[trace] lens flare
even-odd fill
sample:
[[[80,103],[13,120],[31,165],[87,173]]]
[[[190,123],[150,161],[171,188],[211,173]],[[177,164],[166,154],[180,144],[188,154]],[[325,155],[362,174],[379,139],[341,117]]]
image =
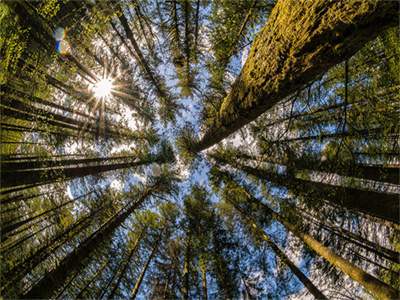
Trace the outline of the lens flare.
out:
[[[95,97],[98,98],[107,98],[111,96],[111,94],[113,87],[113,82],[112,80],[108,78],[104,78],[93,85],[92,84],[91,89],[93,92]]]
[[[57,49],[59,52],[59,53],[63,54],[67,54],[70,49],[69,43],[65,40],[64,40],[57,42]]]
[[[56,41],[62,41],[65,37],[65,30],[61,27],[57,27],[54,32],[54,37]]]

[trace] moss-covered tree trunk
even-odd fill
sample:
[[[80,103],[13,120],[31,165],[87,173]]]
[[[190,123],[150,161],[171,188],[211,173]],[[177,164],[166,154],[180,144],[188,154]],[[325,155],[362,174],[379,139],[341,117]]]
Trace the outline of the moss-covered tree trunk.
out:
[[[399,2],[362,1],[279,1],[271,13],[267,23],[256,38],[247,60],[228,96],[223,102],[219,112],[200,140],[194,143],[189,150],[196,152],[206,149],[222,140],[237,130],[255,119],[278,102],[300,89],[306,84],[327,71],[332,67],[350,57],[363,47],[365,43],[373,39],[389,27],[398,25]]]

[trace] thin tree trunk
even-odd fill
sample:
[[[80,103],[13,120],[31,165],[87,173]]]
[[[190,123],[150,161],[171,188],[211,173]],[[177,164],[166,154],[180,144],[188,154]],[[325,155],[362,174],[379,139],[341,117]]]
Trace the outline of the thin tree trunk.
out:
[[[4,228],[1,228],[1,232],[0,230],[1,235],[6,235],[10,232],[24,225],[25,224],[50,213],[78,200],[94,192],[94,190],[91,191],[74,199],[70,200],[55,207],[44,212],[31,217],[11,225]]]
[[[99,165],[68,168],[58,168],[38,170],[22,170],[15,172],[7,171],[3,172],[3,176],[1,178],[1,186],[4,188],[11,187],[15,187],[23,185],[34,184],[41,185],[51,183],[60,180],[66,181],[71,179],[94,175],[110,171],[134,167],[152,163],[152,161],[144,161],[117,163],[106,165],[103,164]]]
[[[121,6],[118,2],[114,2],[115,5],[120,14],[117,14],[118,17],[124,29],[128,39],[130,40],[131,44],[132,44],[137,56],[139,59],[139,63],[142,69],[147,75],[153,85],[156,89],[160,97],[166,97],[166,93],[165,92],[155,78],[153,73],[150,68],[141,51],[139,47],[129,26],[128,21],[125,16],[123,12],[123,10]]]
[[[186,246],[185,261],[184,265],[183,284],[182,299],[184,300],[188,300],[189,298],[189,267],[191,256],[190,258],[191,252],[191,231],[190,229],[191,223],[189,218],[188,227],[186,233]]]
[[[132,292],[129,299],[132,300],[134,300],[135,299],[139,289],[142,281],[145,275],[149,265],[159,245],[159,243],[161,239],[161,233],[158,239],[157,239],[153,245],[152,251],[151,252],[144,266],[140,275]]]
[[[139,242],[141,239],[143,235],[145,230],[143,230],[140,234],[135,243],[125,263],[125,265],[121,272],[119,277],[112,290],[110,294],[111,295],[108,295],[107,299],[114,299],[115,295],[116,292],[119,287],[121,281],[126,271],[129,266],[130,260],[131,260],[134,253],[136,252]]]
[[[244,217],[250,222],[250,226],[254,228],[262,237],[273,251],[277,257],[279,257],[291,270],[296,277],[297,277],[316,299],[327,299],[321,291],[310,281],[308,277],[304,275],[302,271],[298,268],[296,266],[276,244],[271,241],[264,231],[260,228],[258,226],[252,217],[248,215],[238,206],[232,201],[229,201],[242,215]]]
[[[86,291],[89,287],[94,281],[102,272],[103,270],[108,264],[111,259],[112,258],[110,258],[106,260],[100,268],[94,275],[91,279],[91,280],[87,282],[87,283],[84,287],[75,297],[75,299],[86,299],[85,295]]]
[[[24,162],[1,162],[2,166],[2,171],[17,170],[42,169],[43,172],[45,168],[59,167],[83,164],[88,164],[98,162],[105,162],[116,161],[125,159],[133,159],[138,157],[136,156],[116,156],[114,157],[105,157],[89,158],[77,159],[55,160],[44,160],[46,159],[41,160]]]
[[[377,181],[390,182],[388,183],[398,184],[399,182],[400,165],[364,164],[354,163],[350,161],[343,161],[338,164],[331,161],[320,161],[306,158],[292,159],[281,159],[272,157],[258,156],[250,156],[241,152],[237,157],[258,161],[265,162],[287,166],[289,165],[294,168],[312,170],[333,173],[340,175],[353,177]]]
[[[303,214],[306,214],[306,218],[310,220],[313,223],[343,238],[351,242],[358,241],[357,245],[363,248],[380,256],[390,260],[398,264],[400,263],[400,253],[397,252],[379,245],[349,231],[334,224],[310,214],[302,209],[298,208]]]
[[[207,286],[207,282],[206,271],[204,260],[204,253],[203,255],[202,261],[201,263],[202,279],[203,295],[203,299],[206,300],[208,299],[208,294],[207,290],[208,290]]]
[[[108,281],[107,283],[102,289],[99,294],[99,295],[96,296],[95,299],[101,299],[105,298],[105,294],[107,293],[108,289],[114,280],[114,279],[117,275],[120,269],[123,265],[123,261],[120,261],[116,268],[113,271],[113,273],[111,277]]]
[[[38,249],[30,256],[7,272],[4,272],[4,278],[8,278],[8,281],[3,283],[1,287],[1,291],[6,293],[9,286],[12,286],[17,283],[38,266],[42,262],[52,253],[62,246],[67,240],[81,231],[85,228],[89,226],[90,222],[97,213],[105,207],[101,207],[83,218],[76,223],[71,226],[66,230],[59,235],[53,238],[45,245]]]
[[[397,129],[394,125],[393,127],[382,128],[366,129],[359,130],[351,132],[341,132],[322,134],[292,138],[287,138],[289,139],[271,141],[265,138],[261,138],[262,141],[268,145],[280,146],[282,144],[290,143],[298,141],[311,141],[309,140],[318,141],[322,141],[326,139],[336,138],[336,139],[349,137],[353,137],[355,139],[364,138],[371,138],[371,139],[382,136],[386,138],[392,136],[397,136],[398,134]]]

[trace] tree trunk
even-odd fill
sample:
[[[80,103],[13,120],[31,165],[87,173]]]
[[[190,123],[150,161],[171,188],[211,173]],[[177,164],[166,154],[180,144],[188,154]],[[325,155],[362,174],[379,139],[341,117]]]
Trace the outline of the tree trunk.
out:
[[[106,239],[111,236],[115,229],[121,225],[136,209],[140,205],[155,191],[160,180],[157,180],[154,185],[144,190],[138,197],[137,201],[133,200],[126,205],[94,232],[82,243],[76,248],[59,263],[56,268],[48,273],[34,286],[25,294],[19,296],[22,299],[35,299],[50,298],[53,293],[65,282],[71,273],[72,273],[87,260],[93,251],[99,248]]]
[[[290,231],[302,240],[312,249],[343,272],[375,294],[383,299],[398,299],[398,291],[381,281],[370,275],[356,266],[350,263],[322,244],[309,235],[299,229],[252,195],[246,191],[246,194],[251,202],[256,203],[262,207],[264,211],[278,221]],[[244,188],[240,187],[243,191]],[[240,186],[237,183],[236,186]]]
[[[395,2],[373,2],[369,1],[351,2],[329,2],[325,1],[295,2],[279,1],[271,12],[267,23],[257,36],[244,66],[233,86],[228,96],[224,101],[218,114],[201,138],[191,146],[191,151],[196,152],[206,149],[219,142],[245,125],[254,120],[277,103],[300,89],[318,76],[327,72],[330,68],[352,56],[367,43],[389,27],[398,25],[398,16],[399,4]]]
[[[86,291],[94,280],[101,274],[103,270],[108,264],[111,259],[112,258],[110,258],[106,260],[100,268],[94,275],[85,285],[83,289],[75,296],[75,299],[84,299],[88,298],[85,296]]]
[[[22,170],[14,172],[8,171],[2,172],[1,183],[2,188],[15,187],[23,185],[34,184],[41,185],[56,182],[54,181],[62,180],[66,181],[71,179],[94,175],[114,170],[129,168],[152,163],[150,160],[144,160],[142,161],[121,163],[117,163],[106,165],[103,164],[99,165],[68,168],[58,168],[38,170]]]
[[[121,272],[119,277],[111,293],[107,298],[109,299],[113,299],[115,298],[115,294],[126,271],[129,266],[130,260],[131,260],[133,255],[136,251],[140,241],[143,235],[145,230],[143,230],[140,234],[135,243],[127,259],[124,267]]]
[[[366,138],[370,139],[374,139],[378,137],[385,137],[385,138],[393,136],[398,136],[397,128],[395,126],[391,127],[387,127],[368,129],[364,129],[351,132],[337,132],[333,133],[321,134],[309,136],[302,136],[294,138],[290,138],[282,140],[278,140],[272,141],[265,138],[261,138],[262,142],[268,145],[280,146],[280,145],[294,142],[299,141],[322,141],[328,139],[335,138],[335,139],[351,137],[355,139]]]
[[[63,245],[66,241],[79,232],[85,228],[89,226],[92,219],[103,207],[101,207],[88,215],[71,226],[66,230],[59,235],[53,238],[45,245],[38,249],[30,256],[11,269],[11,270],[3,273],[5,278],[9,279],[7,282],[3,282],[1,289],[2,292],[7,293],[8,287],[13,285],[17,283],[38,266],[42,262],[47,258],[55,251]]]
[[[202,270],[201,268],[202,273],[202,277],[203,295],[203,300],[207,300],[208,298],[208,294],[207,290],[208,290],[207,286],[207,282],[206,271],[204,260],[204,256],[203,254],[202,263]]]
[[[349,241],[368,251],[375,253],[375,254],[390,260],[398,264],[400,263],[400,253],[397,252],[379,245],[349,231],[327,221],[319,218],[308,213],[302,209],[298,208],[296,209],[300,210],[303,214],[306,214],[306,218],[308,219],[313,223],[324,229],[333,233],[339,237],[344,238]]]
[[[183,283],[182,299],[184,300],[188,300],[189,298],[189,267],[191,256],[191,231],[190,229],[191,223],[189,218],[188,226],[186,234],[186,246],[185,261],[184,266]]]
[[[254,168],[237,163],[228,161],[217,157],[222,163],[227,163],[240,170],[246,173],[281,186],[285,186],[295,193],[313,197],[315,199],[325,199],[332,203],[360,211],[370,215],[379,217],[395,223],[399,221],[399,206],[398,195],[356,189],[348,187],[335,186],[323,183],[300,179],[284,175],[269,172],[265,170]]]
[[[129,26],[128,21],[125,16],[123,12],[123,10],[121,6],[118,2],[114,2],[115,5],[119,14],[117,14],[118,17],[124,29],[128,39],[130,40],[131,44],[132,44],[137,56],[139,59],[139,63],[142,69],[147,75],[150,81],[156,89],[160,97],[166,97],[166,93],[165,92],[160,85],[156,80],[153,73],[150,68],[141,51],[137,43]]]
[[[13,162],[3,161],[1,162],[2,166],[2,171],[19,170],[37,169],[41,168],[44,172],[44,168],[48,168],[74,165],[95,163],[96,162],[106,162],[122,160],[131,159],[137,158],[137,156],[117,156],[113,157],[106,157],[88,158],[78,159],[46,160],[44,159],[35,161]]]
[[[70,200],[55,207],[44,212],[31,217],[3,228],[1,228],[1,232],[0,230],[1,235],[6,235],[10,232],[24,225],[25,224],[30,222],[36,219],[61,208],[82,198],[94,192],[94,190],[91,191],[74,199]],[[5,224],[2,224],[2,227],[4,227]]]
[[[259,233],[273,251],[275,255],[281,259],[291,270],[296,277],[297,277],[316,299],[327,299],[321,291],[309,280],[307,276],[304,275],[302,271],[298,268],[296,266],[276,244],[271,241],[264,231],[260,228],[258,226],[252,217],[248,216],[245,212],[232,201],[231,203],[244,217],[250,221],[250,224],[258,234]]]
[[[309,159],[308,158],[282,159],[272,157],[260,156],[250,156],[241,152],[237,157],[240,158],[248,159],[257,161],[283,165],[292,167],[296,169],[304,169],[330,173],[334,173],[340,175],[376,181],[388,182],[394,184],[398,184],[400,179],[399,177],[400,165],[388,165],[364,164],[354,163],[350,161],[345,161],[338,163],[331,161],[324,161]]]
[[[146,273],[148,267],[151,261],[151,260],[155,253],[159,245],[161,238],[161,233],[158,239],[157,239],[153,245],[152,251],[151,252],[144,266],[140,275],[132,292],[130,296],[130,300],[134,300],[135,299],[139,289],[142,281]]]

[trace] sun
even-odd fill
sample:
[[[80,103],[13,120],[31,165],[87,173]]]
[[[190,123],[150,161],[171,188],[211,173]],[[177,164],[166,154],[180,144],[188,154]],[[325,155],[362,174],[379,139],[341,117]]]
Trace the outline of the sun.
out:
[[[95,97],[100,99],[105,98],[109,98],[113,89],[113,81],[109,78],[103,78],[90,87]]]

